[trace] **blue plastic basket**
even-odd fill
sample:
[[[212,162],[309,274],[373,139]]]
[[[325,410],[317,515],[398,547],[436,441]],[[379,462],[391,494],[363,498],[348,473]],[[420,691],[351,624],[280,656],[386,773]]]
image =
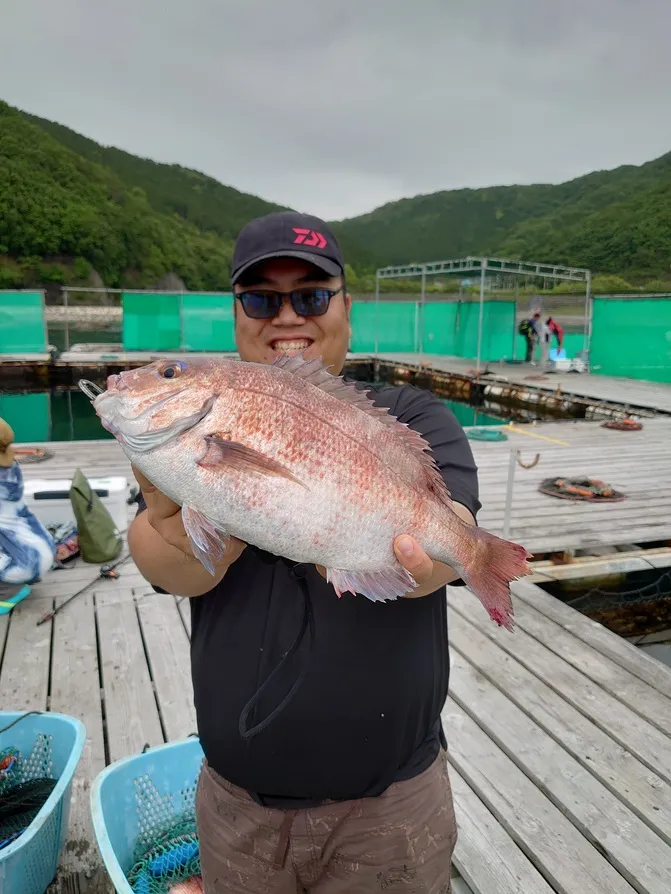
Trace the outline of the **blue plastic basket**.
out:
[[[109,766],[96,777],[91,792],[91,806],[94,830],[104,864],[118,894],[134,894],[126,876],[133,866],[135,845],[140,837],[151,837],[152,830],[162,829],[172,819],[194,809],[196,790],[204,755],[198,738],[192,737],[185,741],[155,747],[142,754],[123,759]]]
[[[4,733],[0,733],[0,751],[14,745],[27,762],[24,779],[46,776],[59,781],[31,824],[13,843],[0,850],[0,892],[28,894],[43,894],[55,876],[61,851],[67,837],[70,809],[72,779],[82,754],[86,739],[85,726],[74,717],[55,713],[28,714],[24,716],[24,712],[0,711],[0,729],[20,718],[24,718]]]

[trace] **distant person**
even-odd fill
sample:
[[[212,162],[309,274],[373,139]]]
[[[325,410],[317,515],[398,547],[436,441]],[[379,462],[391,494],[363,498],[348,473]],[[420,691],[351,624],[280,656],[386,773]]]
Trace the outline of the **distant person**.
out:
[[[536,337],[536,331],[533,323],[531,319],[525,318],[519,323],[518,332],[523,335],[526,341],[525,363],[529,363],[532,361],[533,353]]]
[[[52,537],[23,501],[24,486],[22,472],[13,450],[14,432],[7,422],[0,418],[0,601],[6,602],[14,596],[14,603],[20,601],[17,596],[24,598],[30,591],[29,585],[38,581],[52,566],[55,555],[55,544]]]
[[[563,343],[564,332],[561,326],[553,317],[549,316],[546,321],[546,324],[550,332],[550,340],[554,334],[557,340],[557,350],[561,351]]]

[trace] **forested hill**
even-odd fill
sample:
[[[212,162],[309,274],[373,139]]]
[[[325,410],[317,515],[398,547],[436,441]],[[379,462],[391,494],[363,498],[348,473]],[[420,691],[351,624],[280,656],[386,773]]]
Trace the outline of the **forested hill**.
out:
[[[671,279],[671,153],[641,166],[626,166],[610,171],[592,173],[561,185],[512,186],[438,192],[387,204],[366,215],[340,222],[337,227],[355,247],[359,243],[364,249],[361,259],[387,265],[452,258],[481,253],[534,261],[558,263],[591,268],[598,272],[616,273],[638,281],[657,277]],[[351,259],[355,267],[359,260],[355,254]]]
[[[228,285],[232,242],[213,234],[205,234],[176,214],[163,214],[152,207],[143,189],[126,184],[115,172],[70,150],[41,128],[16,111],[0,101],[0,288],[55,284],[76,281],[85,283],[94,269],[108,287],[148,285],[169,272],[177,274],[192,289],[219,289]]]
[[[128,186],[142,189],[154,209],[162,213],[177,214],[202,230],[211,231],[233,242],[243,225],[253,218],[275,210],[280,210],[280,206],[237,190],[199,172],[176,165],[163,164],[139,157],[113,147],[105,147],[62,125],[26,114],[26,119],[39,126],[62,144],[86,159],[109,168]]]
[[[105,147],[61,125],[28,115],[0,102],[0,288],[86,280],[93,268],[108,286],[153,286],[166,273],[176,273],[190,288],[227,289],[232,242],[240,228],[250,219],[280,206],[224,185],[213,178],[181,166],[156,163],[115,148]],[[348,260],[358,274],[370,274],[378,265],[399,264],[480,254],[591,267],[596,273],[617,274],[640,286],[671,280],[671,153],[646,164],[592,173],[564,184],[497,187],[444,191],[389,203],[365,215],[334,223]]]

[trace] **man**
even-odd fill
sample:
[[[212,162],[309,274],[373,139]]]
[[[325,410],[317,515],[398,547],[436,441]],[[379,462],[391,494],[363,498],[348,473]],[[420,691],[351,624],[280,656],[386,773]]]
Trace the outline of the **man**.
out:
[[[550,333],[550,340],[553,334],[557,341],[557,350],[560,351],[562,350],[564,334],[563,327],[551,316],[549,316],[546,321],[546,325]]]
[[[144,497],[128,535],[131,552],[142,573],[157,589],[191,597],[192,671],[198,728],[206,759],[196,799],[205,894],[228,891],[273,894],[393,891],[442,894],[450,891],[450,860],[457,835],[440,718],[448,687],[445,585],[457,583],[455,571],[430,560],[413,539],[400,535],[393,544],[399,561],[413,574],[420,587],[396,601],[379,604],[349,593],[339,599],[319,568],[296,564],[236,541],[211,577],[192,556],[177,507],[136,472]],[[304,351],[307,360],[319,356],[335,375],[342,371],[348,350],[351,301],[344,279],[344,259],[328,224],[309,215],[282,212],[251,221],[238,236],[232,265],[236,344],[242,360],[269,363],[282,353]],[[452,413],[428,392],[407,386],[381,388],[373,398],[427,438],[455,502],[455,512],[472,524],[479,508],[477,472],[467,439]]]

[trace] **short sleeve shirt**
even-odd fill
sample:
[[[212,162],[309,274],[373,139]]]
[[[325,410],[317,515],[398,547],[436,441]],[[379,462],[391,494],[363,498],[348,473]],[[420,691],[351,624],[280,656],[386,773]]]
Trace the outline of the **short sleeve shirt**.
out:
[[[221,583],[208,593],[190,600],[192,628],[191,663],[198,731],[208,763],[214,771],[269,806],[309,806],[328,799],[352,799],[380,794],[393,782],[412,777],[430,765],[445,740],[439,716],[448,693],[449,666],[445,588],[424,597],[374,603],[363,596],[346,593],[340,599],[312,565],[295,568],[293,563],[250,546],[228,571]],[[430,392],[408,385],[379,387],[370,394],[375,404],[385,407],[426,439],[453,499],[467,507],[475,518],[480,507],[477,470],[467,437],[451,410]],[[246,738],[251,726],[259,732]]]

